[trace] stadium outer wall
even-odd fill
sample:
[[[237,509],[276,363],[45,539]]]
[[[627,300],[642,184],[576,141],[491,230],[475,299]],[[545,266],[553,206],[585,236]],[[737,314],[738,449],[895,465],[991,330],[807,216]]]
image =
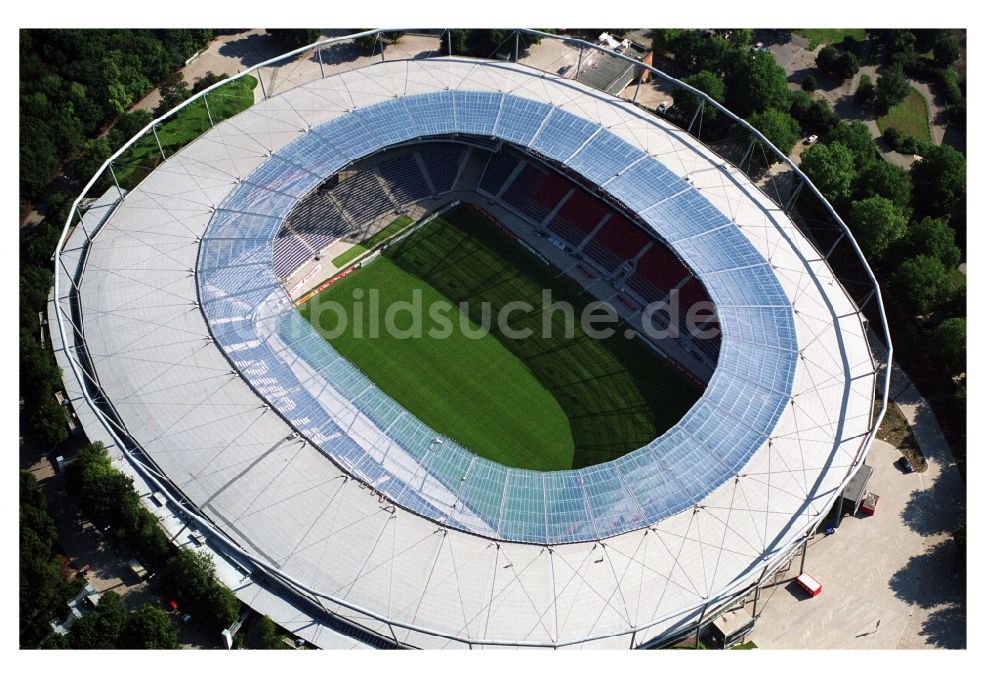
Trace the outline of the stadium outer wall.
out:
[[[75,406],[89,408],[89,414],[80,416],[90,438],[109,438],[122,452],[133,471],[152,487],[164,492],[177,512],[195,521],[205,533],[210,534],[209,545],[225,562],[235,561],[239,567],[266,576],[286,594],[294,596],[297,604],[305,603],[317,616],[327,615],[358,630],[402,643],[396,636],[406,630],[432,636],[446,636],[437,631],[384,616],[343,600],[331,598],[286,575],[267,561],[245,550],[198,511],[143,452],[141,442],[131,438],[107,398],[101,396],[100,382],[92,372],[79,319],[78,279],[88,257],[88,247],[124,195],[114,172],[114,163],[136,143],[151,133],[155,138],[155,128],[184,108],[206,97],[225,81],[198,94],[149,125],[104,163],[76,200],[55,253],[56,269],[53,303],[49,315],[57,320],[50,326],[54,336],[58,335],[60,366],[69,367],[72,374],[64,372],[68,392],[78,393]],[[800,182],[787,197],[789,206],[802,190],[812,194],[825,208],[840,231],[835,243],[846,241],[869,278],[870,294],[859,304],[875,303],[886,348],[885,359],[880,364],[884,379],[880,387],[884,412],[892,350],[878,286],[850,231],[803,173],[760,134],[700,92],[644,64],[635,63],[673,87],[684,87],[747,130],[750,141],[748,156],[756,144],[767,149],[790,167]],[[734,581],[731,587],[702,604],[678,611],[679,623],[666,622],[665,633],[645,642],[646,646],[693,632],[733,601],[745,597],[782,567],[811,535],[815,522],[798,535],[793,543],[751,577]],[[257,74],[264,97],[273,96],[275,77],[271,77],[272,91],[268,92],[265,83],[269,67],[276,73],[296,57],[314,50],[319,57],[319,77],[326,77],[322,51],[325,46],[380,32],[372,32],[323,41],[253,67],[231,79],[251,73]],[[81,204],[102,177],[110,177],[118,196],[99,223],[84,222]],[[512,33],[515,40],[524,32],[578,47],[580,51],[596,49],[616,58],[627,59],[605,49],[578,41],[524,29]],[[578,640],[534,645],[538,647],[555,647],[608,639],[612,635],[597,635]],[[472,645],[525,645],[514,641],[475,641],[447,635],[448,639]],[[383,624],[385,631],[375,631],[352,622],[351,616],[362,616]],[[872,421],[871,430],[855,467],[860,466],[881,419],[881,412]],[[613,635],[633,637],[624,643],[635,647],[635,635],[648,627],[639,626]],[[74,247],[67,248],[71,232],[74,236]]]

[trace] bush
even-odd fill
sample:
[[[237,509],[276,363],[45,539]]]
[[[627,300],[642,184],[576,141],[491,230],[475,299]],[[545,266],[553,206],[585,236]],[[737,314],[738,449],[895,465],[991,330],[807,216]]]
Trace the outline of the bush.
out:
[[[943,98],[947,104],[953,105],[965,102],[965,96],[963,90],[958,78],[958,74],[952,68],[944,68],[938,70],[935,74],[941,87]]]
[[[921,154],[925,153],[931,144],[924,143],[911,136],[902,133],[893,127],[889,127],[883,132],[882,136],[893,150],[902,154],[913,155]]]
[[[812,92],[816,91],[818,87],[818,83],[814,75],[808,75],[803,81],[801,86],[804,91],[808,92]]]

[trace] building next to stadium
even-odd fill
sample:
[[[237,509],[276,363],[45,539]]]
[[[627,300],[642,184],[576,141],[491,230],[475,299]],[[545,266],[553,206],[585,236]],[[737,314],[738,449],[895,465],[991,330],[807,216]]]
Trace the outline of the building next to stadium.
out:
[[[866,307],[884,332],[879,291],[849,232],[793,165],[775,194],[688,131],[668,123],[636,103],[640,87],[685,85],[609,49],[548,35],[524,55],[518,31],[509,62],[441,56],[335,62],[332,48],[347,38],[326,41],[251,69],[260,84],[259,102],[170,155],[133,186],[120,185],[121,151],[102,168],[117,185],[98,199],[79,199],[59,247],[50,326],[69,395],[87,436],[112,448],[118,465],[135,476],[168,529],[199,531],[196,545],[214,553],[222,579],[251,607],[320,647],[652,647],[690,636],[729,608],[746,603],[807,542],[865,458],[879,420],[874,402],[886,392],[887,363],[874,357]],[[722,338],[704,342],[683,334],[671,347],[705,383],[705,392],[679,423],[647,445],[612,461],[578,470],[539,472],[499,466],[440,435],[387,396],[305,324],[288,293],[290,281],[304,278],[324,250],[356,227],[415,209],[429,212],[457,196],[547,236],[535,248],[581,281],[606,284],[622,317],[681,285],[682,298],[714,302]],[[633,66],[633,93],[601,91],[557,72],[568,62],[580,73],[592,53]],[[827,259],[835,250],[854,258],[871,290],[862,296],[839,281]],[[828,209],[830,227],[820,234],[797,224],[795,202],[805,192]],[[780,154],[744,123],[750,153],[755,146]],[[184,105],[205,105],[211,117],[210,89]],[[155,123],[142,136],[158,139]]]

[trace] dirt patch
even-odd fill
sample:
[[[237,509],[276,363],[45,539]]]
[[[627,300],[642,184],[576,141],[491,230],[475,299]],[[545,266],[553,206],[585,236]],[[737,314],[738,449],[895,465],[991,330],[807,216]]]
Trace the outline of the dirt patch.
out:
[[[885,441],[895,447],[909,460],[915,471],[922,472],[927,470],[927,463],[903,414],[895,402],[890,399],[885,415],[876,435],[878,439]],[[876,401],[876,415],[881,407],[881,401]]]

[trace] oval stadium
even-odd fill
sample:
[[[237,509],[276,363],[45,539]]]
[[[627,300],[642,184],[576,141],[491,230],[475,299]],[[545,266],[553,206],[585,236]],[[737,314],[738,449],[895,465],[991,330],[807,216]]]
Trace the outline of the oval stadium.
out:
[[[209,88],[159,120],[106,163],[107,191],[88,185],[59,244],[53,317],[60,365],[87,436],[104,442],[168,529],[194,532],[240,600],[320,648],[655,647],[695,635],[720,614],[750,603],[817,530],[863,462],[877,426],[888,370],[875,354],[868,321],[885,328],[878,289],[851,235],[805,176],[755,131],[698,92],[695,118],[674,121],[641,104],[640,87],[679,92],[687,86],[616,50],[524,29],[513,33],[508,55],[479,59],[424,52],[353,60],[336,56],[350,35],[301,49],[231,79],[254,83],[254,105],[224,120],[215,104],[228,81]],[[463,303],[522,304],[517,326],[536,330],[549,315],[534,311],[543,290],[572,310],[598,306],[615,317],[608,339],[513,340],[489,329],[485,338],[401,339],[369,334],[330,336],[330,325],[372,328],[376,290],[383,301],[407,299],[417,289],[439,303],[443,317],[485,326],[495,311],[466,310]],[[696,121],[707,111],[732,118],[740,143],[703,144]],[[209,121],[196,140],[170,148],[166,119],[196,113]],[[337,315],[330,307],[364,297],[363,313]],[[126,161],[144,143],[156,157],[141,166]],[[767,174],[752,156],[764,152],[783,170]],[[822,228],[802,202],[826,209]]]

